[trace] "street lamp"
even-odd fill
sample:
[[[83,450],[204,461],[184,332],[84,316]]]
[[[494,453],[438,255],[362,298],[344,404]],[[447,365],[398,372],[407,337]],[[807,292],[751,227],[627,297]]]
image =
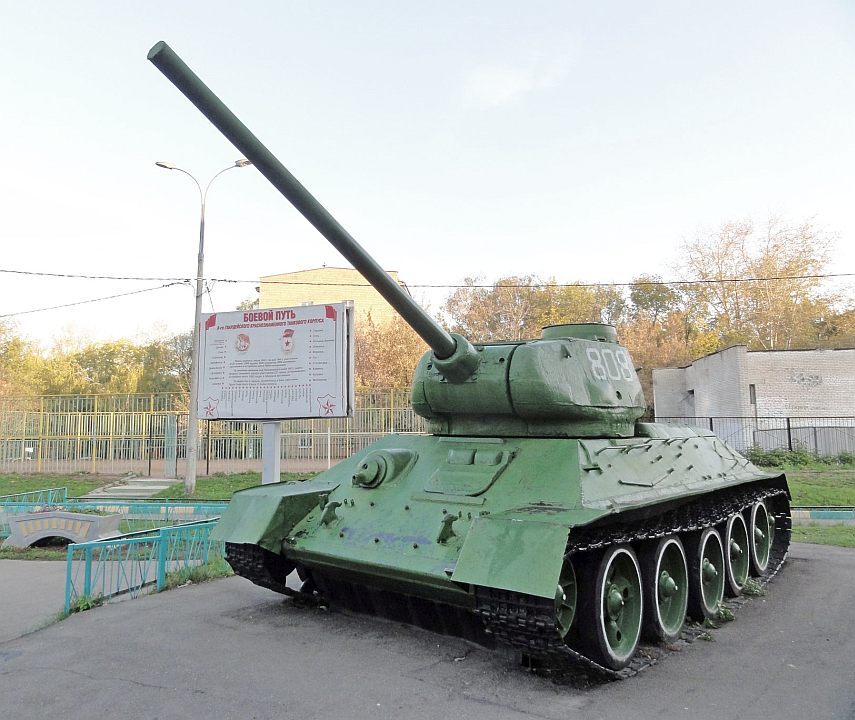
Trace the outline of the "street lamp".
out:
[[[239,159],[213,176],[203,191],[199,182],[191,173],[168,162],[159,161],[155,163],[158,167],[170,170],[176,170],[190,177],[196,185],[199,191],[201,207],[200,217],[194,324],[191,354],[191,377],[188,422],[186,441],[186,470],[184,482],[185,491],[189,494],[195,492],[198,437],[198,378],[199,340],[202,305],[204,252],[205,212],[207,193],[214,180],[228,170],[250,166],[251,162],[245,159]]]

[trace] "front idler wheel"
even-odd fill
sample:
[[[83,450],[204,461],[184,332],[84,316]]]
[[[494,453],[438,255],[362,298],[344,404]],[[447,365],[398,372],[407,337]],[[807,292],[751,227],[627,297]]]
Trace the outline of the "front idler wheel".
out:
[[[756,576],[761,576],[765,574],[768,568],[774,531],[774,520],[768,509],[764,500],[759,500],[750,507],[748,528],[750,547],[750,559],[751,573]]]
[[[689,588],[688,611],[693,618],[699,621],[715,619],[724,596],[725,578],[724,555],[721,537],[713,527],[689,534],[686,540],[686,547],[689,564]]]
[[[688,570],[685,550],[679,538],[672,536],[650,541],[642,546],[640,553],[643,586],[644,612],[643,632],[646,638],[656,641],[673,642],[679,638],[685,619],[688,600]]]
[[[722,529],[722,534],[725,551],[725,593],[732,598],[741,594],[749,575],[749,551],[748,530],[743,516],[738,512],[729,517]]]
[[[555,611],[556,627],[560,636],[566,638],[573,624],[575,618],[577,605],[577,587],[575,571],[570,561],[565,559],[555,593]]]
[[[579,619],[579,641],[592,659],[613,670],[620,670],[628,665],[636,650],[641,631],[643,608],[643,598],[640,566],[634,551],[627,544],[608,548],[597,561],[586,566],[580,586]]]

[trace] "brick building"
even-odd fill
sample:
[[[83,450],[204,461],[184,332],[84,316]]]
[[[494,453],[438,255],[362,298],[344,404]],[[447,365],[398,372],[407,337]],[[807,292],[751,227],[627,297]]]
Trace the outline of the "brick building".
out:
[[[686,367],[653,369],[654,408],[657,416],[822,417],[855,415],[855,349],[764,351],[748,351],[744,345],[737,345],[701,358]]]
[[[825,455],[855,448],[855,348],[815,350],[750,351],[742,344],[697,359],[687,367],[653,369],[654,408],[657,419],[681,418],[708,426],[740,448],[751,446],[793,448],[802,446]]]
[[[332,303],[351,299],[354,303],[357,323],[364,320],[369,313],[373,322],[378,325],[393,319],[398,314],[373,287],[353,268],[323,267],[260,277],[259,304],[260,308],[297,306],[307,304]],[[397,271],[388,271],[390,275],[405,291],[409,293],[405,283],[399,280]]]

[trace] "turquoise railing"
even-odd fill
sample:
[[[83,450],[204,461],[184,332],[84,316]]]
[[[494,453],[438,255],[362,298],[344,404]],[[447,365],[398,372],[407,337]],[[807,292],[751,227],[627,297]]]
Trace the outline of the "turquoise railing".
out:
[[[125,535],[115,538],[68,545],[65,597],[65,611],[69,612],[79,598],[108,598],[125,594],[136,597],[153,584],[159,592],[165,587],[167,573],[206,563],[215,558],[224,556],[223,542],[210,541],[210,534],[217,520],[208,520]]]
[[[53,505],[65,503],[67,499],[67,487],[58,487],[5,495],[0,495],[0,505],[11,503],[30,503],[38,505]]]

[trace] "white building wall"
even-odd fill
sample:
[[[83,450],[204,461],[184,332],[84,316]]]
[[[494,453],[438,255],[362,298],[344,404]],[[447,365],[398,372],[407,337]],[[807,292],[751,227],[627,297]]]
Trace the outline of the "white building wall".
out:
[[[732,416],[744,416],[753,414],[748,397],[748,385],[745,379],[747,348],[742,344],[698,359],[688,368],[689,390],[694,389],[696,416],[704,417],[709,416],[723,417]]]
[[[855,416],[855,349],[836,350],[820,350],[756,352],[747,353],[746,381],[756,386],[757,416],[792,417],[812,417]]]
[[[698,359],[690,367],[653,369],[654,406],[657,417],[723,417],[753,415],[753,410],[748,397],[748,385],[745,378],[747,347],[739,345]]]
[[[855,450],[855,349],[790,351],[749,351],[743,346],[736,346],[696,360],[688,367],[653,370],[654,403],[656,418],[696,418],[738,449],[756,446],[767,448],[804,448],[822,455],[834,455]],[[751,403],[753,385],[756,404]]]
[[[653,403],[658,415],[670,417],[695,417],[694,395],[688,392],[686,384],[687,377],[686,368],[662,368],[653,370]]]
[[[698,416],[703,417],[855,417],[855,349],[776,351],[750,351],[740,345],[698,359],[688,367],[655,369],[653,373],[655,415],[662,417]],[[750,385],[755,387],[756,407],[751,402]]]

